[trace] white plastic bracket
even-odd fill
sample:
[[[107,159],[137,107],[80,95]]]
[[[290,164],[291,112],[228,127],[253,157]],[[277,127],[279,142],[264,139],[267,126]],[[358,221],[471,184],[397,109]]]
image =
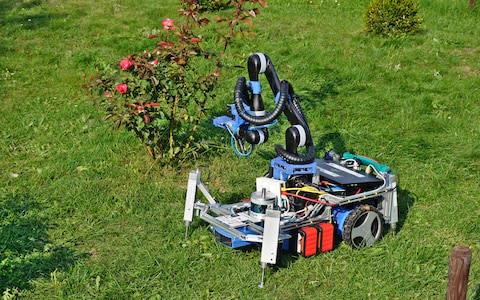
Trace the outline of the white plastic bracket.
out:
[[[265,216],[264,223],[264,227],[262,243],[261,256],[261,264],[262,272],[260,284],[259,283],[258,287],[263,289],[265,276],[265,271],[267,264],[275,264],[277,258],[279,233],[280,227],[280,211],[276,210],[267,209]]]
[[[280,227],[280,211],[267,209],[265,216],[264,223],[264,227],[262,244],[261,255],[261,263],[275,264],[277,256],[278,248],[278,243]]]
[[[196,195],[197,186],[200,180],[199,181],[200,175],[200,170],[197,169],[190,172],[188,181],[184,213],[184,220],[186,224],[187,228],[189,223],[193,220],[194,207]]]

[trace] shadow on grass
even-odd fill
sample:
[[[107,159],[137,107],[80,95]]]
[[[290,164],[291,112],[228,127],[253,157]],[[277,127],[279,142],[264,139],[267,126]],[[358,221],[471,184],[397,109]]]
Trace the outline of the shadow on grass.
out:
[[[54,14],[46,12],[34,13],[29,14],[28,11],[42,5],[46,1],[40,0],[22,1],[21,3],[17,3],[20,1],[10,1],[0,0],[0,26],[14,26],[21,25],[24,29],[31,30],[37,29],[42,27],[47,26],[52,19],[64,18],[68,15],[65,14]],[[13,15],[9,15],[12,10],[26,11],[28,14],[19,15],[15,14]]]
[[[414,206],[413,205],[417,198],[417,196],[413,193],[407,190],[401,189],[403,188],[398,187],[397,189],[398,205],[398,209],[399,219],[397,224],[397,228],[396,230],[397,232],[401,230],[407,218],[410,208]]]
[[[318,153],[318,151],[326,152],[328,151],[332,151],[340,155],[347,151],[344,140],[342,136],[339,132],[335,131],[333,132],[326,133],[321,136],[316,144],[317,153]],[[320,158],[321,157],[317,154],[317,158],[318,157]]]
[[[344,83],[337,71],[333,69],[329,68],[318,68],[313,71],[317,75],[315,86],[310,87],[297,92],[300,97],[300,101],[303,108],[308,110],[315,109],[316,105],[320,104],[324,104],[325,100],[328,98],[337,96],[339,94],[338,87]]]
[[[42,0],[19,1],[9,0],[0,0],[0,27],[2,27],[2,34],[7,37],[0,37],[0,53],[5,54],[14,52],[17,50],[12,42],[8,43],[9,37],[16,35],[20,27],[23,30],[35,30],[49,25],[50,21],[54,19],[65,18],[67,14],[55,14],[44,11],[28,11],[42,5],[46,1]]]
[[[13,0],[0,0],[0,23],[3,25],[7,23],[5,18],[6,14],[7,16],[11,10],[18,9],[22,9],[26,10],[34,8],[41,5],[44,1],[45,0],[39,0],[23,1],[19,3],[19,1]]]
[[[31,288],[31,280],[41,277],[49,276],[53,271],[65,269],[73,264],[82,255],[76,254],[74,250],[61,246],[53,244],[48,238],[47,232],[48,226],[46,220],[42,215],[41,207],[28,195],[22,195],[14,194],[1,197],[0,200],[0,291],[4,291],[8,288],[26,289]]]

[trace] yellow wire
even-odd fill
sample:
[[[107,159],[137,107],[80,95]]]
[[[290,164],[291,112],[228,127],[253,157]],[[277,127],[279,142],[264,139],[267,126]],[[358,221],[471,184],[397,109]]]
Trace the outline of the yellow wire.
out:
[[[313,187],[309,186],[304,186],[306,187],[298,188],[283,188],[282,191],[296,191],[296,195],[297,195],[301,192],[311,193],[315,194],[319,194],[320,195],[325,194],[325,192],[319,190]]]

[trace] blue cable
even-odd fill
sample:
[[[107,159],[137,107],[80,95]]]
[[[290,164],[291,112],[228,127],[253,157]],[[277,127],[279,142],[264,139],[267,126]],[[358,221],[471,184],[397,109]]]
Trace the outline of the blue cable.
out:
[[[245,153],[239,152],[235,144],[235,140],[234,137],[231,137],[230,141],[231,143],[231,147],[236,155],[242,157],[246,157],[250,156],[253,151],[254,147],[254,145],[252,145],[251,149]]]

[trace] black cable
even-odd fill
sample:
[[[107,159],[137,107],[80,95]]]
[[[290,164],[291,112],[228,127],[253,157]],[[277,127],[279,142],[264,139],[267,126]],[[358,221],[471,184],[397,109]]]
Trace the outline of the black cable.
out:
[[[254,125],[265,125],[271,123],[278,118],[281,113],[283,112],[288,98],[289,84],[287,81],[282,81],[280,85],[280,93],[279,100],[274,109],[271,113],[264,116],[253,116],[248,113],[245,109],[243,103],[248,103],[248,90],[246,84],[246,80],[244,77],[240,77],[237,82],[234,92],[234,97],[235,107],[240,116],[245,120],[250,123]]]

